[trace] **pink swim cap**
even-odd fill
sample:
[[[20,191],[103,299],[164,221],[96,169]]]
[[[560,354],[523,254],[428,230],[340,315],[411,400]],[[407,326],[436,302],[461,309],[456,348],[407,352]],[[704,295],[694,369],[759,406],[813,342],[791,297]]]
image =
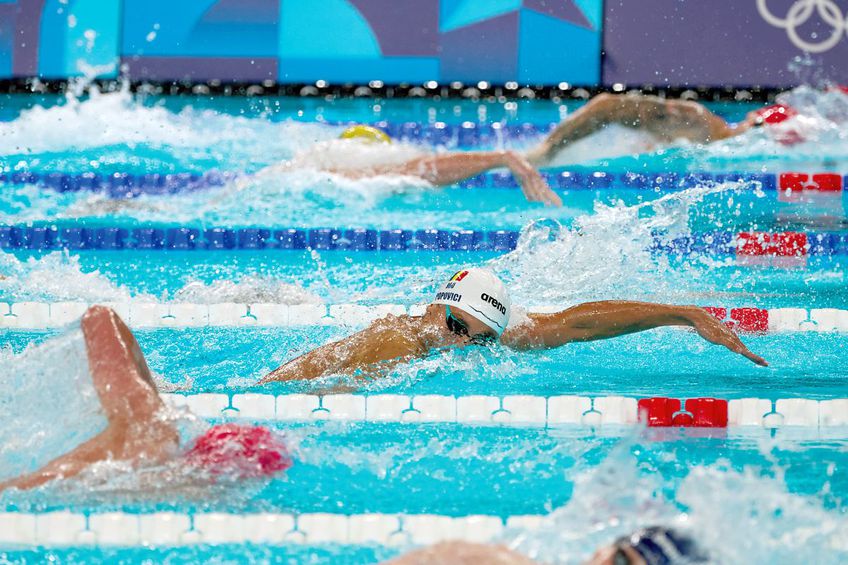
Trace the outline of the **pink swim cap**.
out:
[[[292,464],[286,445],[266,428],[259,426],[251,426],[228,423],[214,426],[198,437],[186,456],[189,463],[203,468],[213,475],[220,475],[224,474],[241,478],[252,478],[265,477],[287,470]]]

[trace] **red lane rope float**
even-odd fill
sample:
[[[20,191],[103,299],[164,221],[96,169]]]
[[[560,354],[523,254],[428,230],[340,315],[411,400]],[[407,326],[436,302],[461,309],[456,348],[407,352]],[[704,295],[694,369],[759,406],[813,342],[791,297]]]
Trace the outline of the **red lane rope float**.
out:
[[[649,427],[692,427],[725,428],[728,424],[728,401],[711,397],[687,399],[683,404],[680,399],[664,397],[653,397],[638,399],[638,407],[639,421],[644,423]]]
[[[779,175],[779,180],[778,185],[780,190],[794,192],[807,191],[830,192],[839,192],[843,190],[843,178],[840,174],[834,173],[814,173],[786,172]]]
[[[725,325],[736,331],[740,331],[752,333],[763,333],[768,331],[769,321],[769,312],[767,309],[753,308],[735,308],[729,309],[721,307],[704,307],[704,309],[720,320],[724,321]]]
[[[737,236],[736,256],[761,256],[765,255],[781,257],[798,257],[807,255],[809,247],[807,234],[800,232],[739,232]]]

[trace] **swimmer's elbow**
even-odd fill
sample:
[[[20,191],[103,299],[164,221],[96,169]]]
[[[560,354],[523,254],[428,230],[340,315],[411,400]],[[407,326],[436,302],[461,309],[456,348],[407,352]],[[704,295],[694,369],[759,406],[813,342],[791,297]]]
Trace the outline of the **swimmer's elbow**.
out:
[[[501,343],[510,348],[519,351],[530,351],[534,350],[545,349],[549,347],[543,335],[536,331],[526,328],[519,327],[514,330],[509,330],[502,335],[501,339]]]

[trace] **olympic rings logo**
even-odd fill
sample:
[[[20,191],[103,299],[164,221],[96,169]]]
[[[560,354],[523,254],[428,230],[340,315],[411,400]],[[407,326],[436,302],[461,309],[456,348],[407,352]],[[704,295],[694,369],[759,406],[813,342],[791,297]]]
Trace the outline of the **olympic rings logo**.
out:
[[[768,0],[757,0],[757,9],[764,20],[772,26],[785,29],[790,40],[795,46],[804,51],[811,53],[821,53],[829,50],[836,46],[842,38],[843,32],[848,32],[848,20],[834,0],[796,0],[787,13],[785,17],[781,19],[770,12],[766,4]],[[833,28],[830,36],[819,42],[811,42],[799,36],[798,28],[808,22],[815,10],[822,21]]]

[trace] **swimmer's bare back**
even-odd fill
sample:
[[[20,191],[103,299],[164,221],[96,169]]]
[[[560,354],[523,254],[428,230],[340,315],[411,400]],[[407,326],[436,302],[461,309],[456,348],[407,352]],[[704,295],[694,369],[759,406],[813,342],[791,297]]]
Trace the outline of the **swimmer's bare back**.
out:
[[[95,437],[81,444],[71,451],[51,461],[37,471],[0,484],[0,491],[9,488],[27,489],[37,487],[55,479],[69,478],[77,475],[93,464],[108,460],[150,464],[160,463],[173,456],[178,444],[178,434],[173,425],[159,418],[163,403],[152,380],[148,366],[132,333],[114,311],[102,306],[93,306],[86,312],[81,321],[92,380],[108,422],[107,428]]]

